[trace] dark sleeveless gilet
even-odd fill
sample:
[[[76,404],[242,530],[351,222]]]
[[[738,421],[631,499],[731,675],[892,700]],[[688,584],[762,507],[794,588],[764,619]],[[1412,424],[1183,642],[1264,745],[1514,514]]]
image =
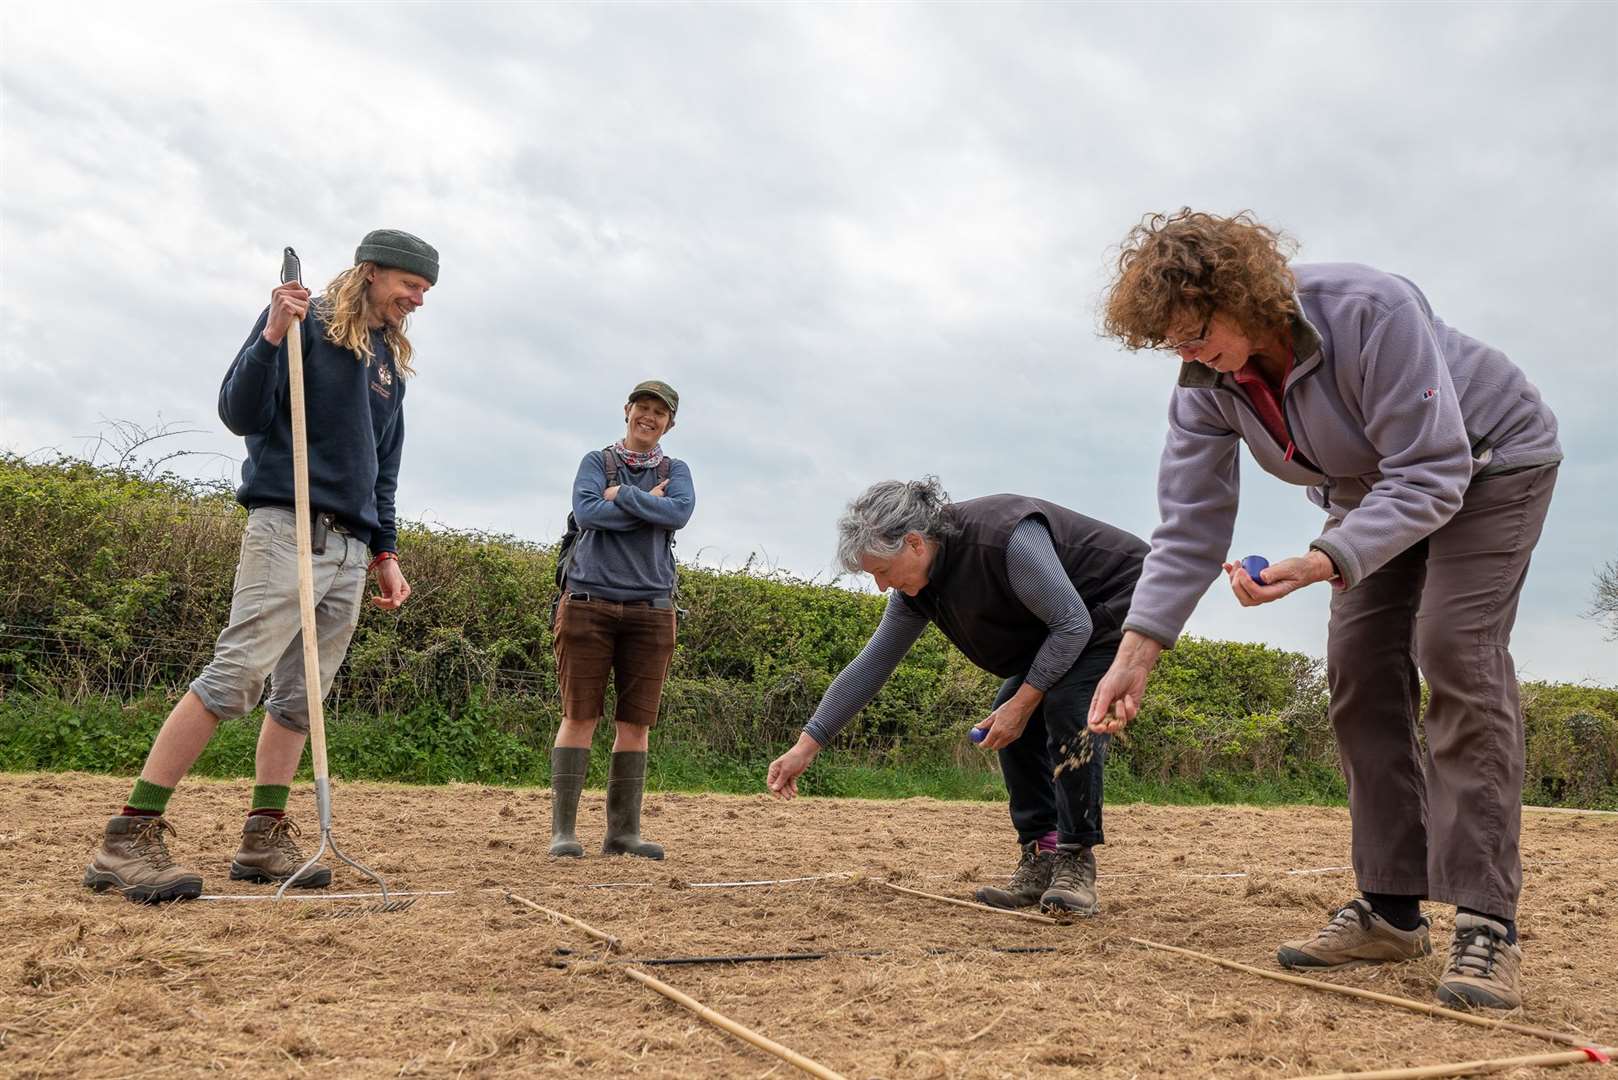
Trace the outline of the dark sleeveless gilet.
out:
[[[1049,531],[1061,563],[1089,611],[1094,630],[1087,648],[1117,643],[1149,545],[1135,535],[1045,500],[1003,493],[951,504],[950,516],[960,532],[944,541],[930,571],[928,585],[914,597],[900,596],[911,609],[928,616],[971,662],[1001,678],[1026,674],[1050,630],[1021,603],[1007,579],[1006,552],[1012,530],[1029,517],[1038,517]]]

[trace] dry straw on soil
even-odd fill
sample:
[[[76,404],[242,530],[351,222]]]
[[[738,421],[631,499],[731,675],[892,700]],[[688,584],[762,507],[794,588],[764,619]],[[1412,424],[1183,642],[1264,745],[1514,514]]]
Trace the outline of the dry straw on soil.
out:
[[[1277,984],[1129,943],[1136,936],[1272,968],[1275,942],[1313,928],[1353,887],[1349,873],[1287,874],[1345,864],[1349,826],[1342,810],[1112,807],[1100,859],[1101,915],[1057,926],[999,917],[873,886],[874,881],[967,898],[972,884],[1007,876],[1017,855],[1002,806],[926,801],[868,802],[676,795],[649,796],[644,831],[670,848],[668,863],[547,860],[549,794],[536,790],[339,784],[346,831],[400,889],[456,889],[454,896],[426,897],[407,915],[331,921],[318,904],[204,903],[150,910],[79,889],[77,880],[106,815],[128,794],[126,780],[72,775],[0,777],[0,926],[0,1075],[186,1076],[254,1071],[274,1076],[789,1076],[792,1070],[624,978],[625,963],[644,958],[741,953],[870,952],[807,962],[657,968],[679,991],[847,1077],[1272,1077],[1545,1054],[1546,1042]],[[1618,1039],[1618,817],[1528,814],[1525,830],[1524,969],[1529,1001],[1517,1021],[1600,1040]],[[247,785],[188,781],[174,799],[175,857],[207,874],[210,890],[246,891],[225,880]],[[1443,959],[1326,975],[1325,979],[1428,1001]],[[503,898],[509,890],[620,938],[622,962],[580,931]],[[602,827],[602,798],[587,792],[580,814],[586,834]],[[691,884],[797,878],[812,879],[763,887],[690,888]],[[300,789],[293,812],[312,820],[312,798]],[[1590,1064],[1544,1076],[1608,1075]],[[1438,910],[1435,945],[1447,942],[1448,914]],[[1054,952],[996,952],[1034,945]],[[339,872],[335,888],[359,885]]]

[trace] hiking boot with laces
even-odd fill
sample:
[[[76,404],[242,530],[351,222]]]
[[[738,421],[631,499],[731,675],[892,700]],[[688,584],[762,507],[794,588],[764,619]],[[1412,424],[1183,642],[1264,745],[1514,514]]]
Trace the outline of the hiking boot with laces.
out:
[[[176,866],[167,849],[164,833],[177,834],[173,826],[162,816],[130,816],[112,817],[106,825],[103,844],[87,867],[82,884],[98,892],[116,889],[133,902],[156,903],[195,898],[202,892],[202,877]]]
[[[307,859],[294,838],[301,832],[289,817],[276,818],[268,815],[255,815],[248,818],[243,831],[241,846],[231,862],[230,879],[277,884],[292,876]],[[289,884],[296,888],[321,888],[330,884],[332,870],[317,863]]]
[[[1094,915],[1099,906],[1095,883],[1096,879],[1096,865],[1092,847],[1063,844],[1058,846],[1049,885],[1040,898],[1041,909],[1067,912],[1078,915]]]
[[[1280,946],[1277,956],[1279,964],[1285,968],[1324,971],[1344,969],[1370,964],[1402,961],[1432,954],[1428,920],[1424,915],[1415,930],[1400,930],[1375,913],[1367,899],[1356,898],[1335,912],[1325,926],[1309,938],[1287,941]]]
[[[1001,909],[1018,909],[1035,905],[1049,884],[1056,854],[1051,851],[1040,851],[1036,839],[1021,847],[1021,858],[1006,888],[982,887],[975,891],[975,897],[978,902]]]
[[[1508,943],[1508,929],[1497,921],[1464,912],[1457,912],[1454,935],[1447,967],[1438,984],[1437,997],[1444,1005],[1496,1009],[1515,1009],[1522,1005],[1519,979],[1522,954],[1519,946]]]

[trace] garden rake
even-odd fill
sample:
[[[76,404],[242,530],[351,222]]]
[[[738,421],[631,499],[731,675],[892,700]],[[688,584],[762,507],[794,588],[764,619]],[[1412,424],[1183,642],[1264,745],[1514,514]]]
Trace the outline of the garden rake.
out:
[[[313,855],[279,887],[274,898],[282,899],[289,885],[317,862],[323,852],[329,849],[332,855],[374,881],[381,891],[380,903],[366,907],[367,911],[394,913],[404,911],[414,904],[415,897],[390,896],[386,882],[380,875],[344,853],[333,839],[330,782],[325,736],[313,584],[311,522],[301,320],[294,319],[287,334],[295,497],[295,524],[303,661],[309,717],[311,754],[320,830],[320,843]],[[283,284],[302,280],[299,260],[292,247],[285,248],[280,278]]]

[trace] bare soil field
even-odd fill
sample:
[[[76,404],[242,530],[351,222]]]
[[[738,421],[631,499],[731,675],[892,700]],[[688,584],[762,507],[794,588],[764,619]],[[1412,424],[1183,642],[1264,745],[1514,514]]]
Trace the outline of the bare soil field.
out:
[[[1353,893],[1345,810],[1110,806],[1107,845],[1098,851],[1103,909],[1096,917],[1050,926],[900,895],[879,880],[968,899],[975,884],[1005,879],[1016,854],[1004,808],[990,804],[649,795],[644,834],[667,845],[668,861],[548,859],[548,791],[335,783],[337,839],[403,889],[448,890],[401,914],[329,919],[341,902],[201,901],[152,909],[82,889],[78,881],[104,822],[129,792],[126,779],[62,774],[0,776],[0,1074],[11,1076],[501,1076],[792,1077],[793,1068],[725,1034],[623,975],[631,964],[846,1077],[1281,1077],[1550,1052],[1566,1047],[1262,979],[1128,942],[1130,937],[1180,945],[1270,969],[1278,941],[1310,930]],[[1524,838],[1526,887],[1520,920],[1528,1004],[1512,1020],[1618,1042],[1618,816],[1528,812]],[[196,781],[184,784],[171,805],[176,860],[205,874],[207,893],[265,895],[271,890],[227,881],[249,784]],[[1435,955],[1426,961],[1324,975],[1324,979],[1429,1001],[1449,939],[1452,911],[1433,907]],[[640,966],[670,955],[877,951],[810,961],[714,966]],[[509,890],[619,936],[624,952],[608,957],[584,934],[506,899]],[[590,791],[580,809],[581,839],[599,845],[603,796]],[[761,887],[694,887],[702,884],[836,874],[861,874]],[[313,829],[313,797],[305,785],[294,792],[293,815]],[[334,889],[362,888],[358,875],[339,869]],[[1589,1064],[1544,1075],[1608,1075]]]

